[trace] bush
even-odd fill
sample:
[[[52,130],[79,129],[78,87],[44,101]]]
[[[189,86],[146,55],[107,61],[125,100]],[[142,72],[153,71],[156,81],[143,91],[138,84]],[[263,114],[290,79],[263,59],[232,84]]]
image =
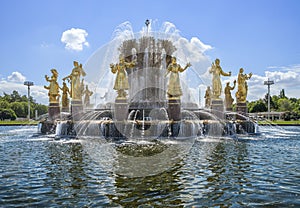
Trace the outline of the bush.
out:
[[[10,119],[11,120],[16,120],[17,117],[15,113],[12,109],[0,109],[0,120]]]

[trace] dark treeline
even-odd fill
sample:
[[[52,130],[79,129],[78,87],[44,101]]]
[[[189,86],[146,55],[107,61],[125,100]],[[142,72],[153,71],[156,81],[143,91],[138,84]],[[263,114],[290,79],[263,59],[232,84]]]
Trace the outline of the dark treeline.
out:
[[[270,111],[281,112],[285,112],[284,116],[284,120],[298,120],[300,117],[300,99],[294,98],[289,98],[285,96],[285,92],[283,88],[278,96],[276,95],[270,96]],[[248,105],[249,113],[266,112],[268,111],[268,94],[266,94],[264,98],[254,101],[248,103]]]
[[[18,91],[14,90],[11,95],[4,93],[3,92],[3,96],[0,96],[0,120],[9,119],[14,120],[17,118],[26,118],[28,115],[28,100],[27,96],[18,94]],[[48,107],[45,105],[36,103],[32,98],[33,97],[29,97],[31,103],[30,108],[30,112],[31,118],[35,117],[35,112],[37,109],[39,116],[48,112]]]

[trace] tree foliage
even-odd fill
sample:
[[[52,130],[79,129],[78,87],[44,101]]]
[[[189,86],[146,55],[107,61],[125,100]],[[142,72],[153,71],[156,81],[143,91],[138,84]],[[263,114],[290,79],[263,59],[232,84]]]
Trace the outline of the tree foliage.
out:
[[[280,112],[284,112],[285,114],[284,120],[299,119],[300,117],[300,99],[294,98],[288,98],[285,94],[285,92],[283,88],[278,95],[276,95],[270,96],[270,109],[271,111]],[[249,113],[264,112],[268,111],[268,94],[266,94],[264,98],[256,101],[249,102],[248,105]]]
[[[0,108],[0,120],[4,120],[8,119],[12,120],[16,120],[17,117],[15,113],[12,109],[4,109]]]
[[[28,98],[24,95],[20,95],[15,89],[10,95],[5,93],[1,96],[0,97],[0,108],[1,110],[0,119],[11,119],[13,120],[17,118],[17,117],[22,118],[26,118],[28,114]],[[35,115],[35,112],[37,109],[39,116],[48,112],[48,107],[42,104],[40,104],[36,103],[31,97],[29,98],[30,102],[30,114],[32,119]]]

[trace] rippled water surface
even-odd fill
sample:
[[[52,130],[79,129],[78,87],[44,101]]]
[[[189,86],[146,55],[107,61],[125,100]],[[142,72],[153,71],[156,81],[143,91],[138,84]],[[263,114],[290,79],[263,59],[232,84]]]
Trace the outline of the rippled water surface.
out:
[[[165,168],[162,172],[157,172],[153,175],[134,177],[122,175],[122,171],[129,168],[131,161],[138,161],[139,155],[131,155],[122,160],[114,155],[116,150],[111,146],[107,148],[108,144],[86,145],[80,139],[64,140],[56,140],[50,136],[35,135],[37,127],[8,127],[0,126],[0,207],[144,207],[286,207],[300,207],[300,127],[261,127],[261,135],[250,137],[228,138],[197,138],[187,153],[178,159],[172,160],[178,149],[166,148],[159,148],[160,152],[166,152],[163,157],[157,158],[153,155],[141,155],[147,159],[154,159],[161,162]],[[133,164],[137,170],[141,164]],[[146,169],[151,169],[150,164]],[[93,154],[95,151],[100,154]]]

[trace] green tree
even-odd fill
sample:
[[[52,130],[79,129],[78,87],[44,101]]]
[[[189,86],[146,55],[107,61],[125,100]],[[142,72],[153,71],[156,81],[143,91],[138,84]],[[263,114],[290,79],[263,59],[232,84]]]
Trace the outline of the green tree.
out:
[[[272,98],[272,103],[273,105],[270,104],[271,109],[275,110],[273,111],[278,111],[278,107],[279,109],[278,104],[278,100],[280,99],[279,96],[275,95],[273,95]]]
[[[45,105],[40,104],[36,104],[34,107],[34,111],[37,110],[38,111],[38,115],[42,115],[48,113],[48,107]]]
[[[262,99],[261,99],[257,101],[253,101],[248,105],[249,111],[250,113],[263,112],[267,111],[267,107],[265,103]]]
[[[18,118],[19,117],[26,117],[26,115],[24,107],[25,107],[24,104],[23,104],[20,102],[14,102],[10,104],[10,108],[14,111]]]
[[[10,119],[11,120],[16,120],[17,117],[15,113],[12,109],[0,109],[0,120]]]
[[[292,104],[290,100],[286,98],[280,98],[278,101],[279,110],[282,111],[292,111],[293,109],[293,108]]]
[[[279,98],[287,98],[285,95],[285,90],[283,89],[280,91]]]
[[[0,96],[0,108],[3,109],[9,109],[13,110],[18,117],[21,117],[26,118],[28,114],[28,98],[24,95],[20,95],[15,89],[10,95],[5,93],[4,94],[3,96]],[[30,108],[31,112],[30,113],[32,119],[35,115],[35,110],[38,110],[39,115],[41,115],[47,113],[48,109],[48,107],[44,105],[40,104],[38,104],[34,101],[32,97],[29,98],[30,102]]]
[[[9,102],[5,100],[1,100],[0,103],[0,108],[4,109],[8,109],[9,107]]]
[[[11,102],[21,102],[22,101],[21,96],[18,92],[19,91],[13,90],[12,94],[11,95]]]

